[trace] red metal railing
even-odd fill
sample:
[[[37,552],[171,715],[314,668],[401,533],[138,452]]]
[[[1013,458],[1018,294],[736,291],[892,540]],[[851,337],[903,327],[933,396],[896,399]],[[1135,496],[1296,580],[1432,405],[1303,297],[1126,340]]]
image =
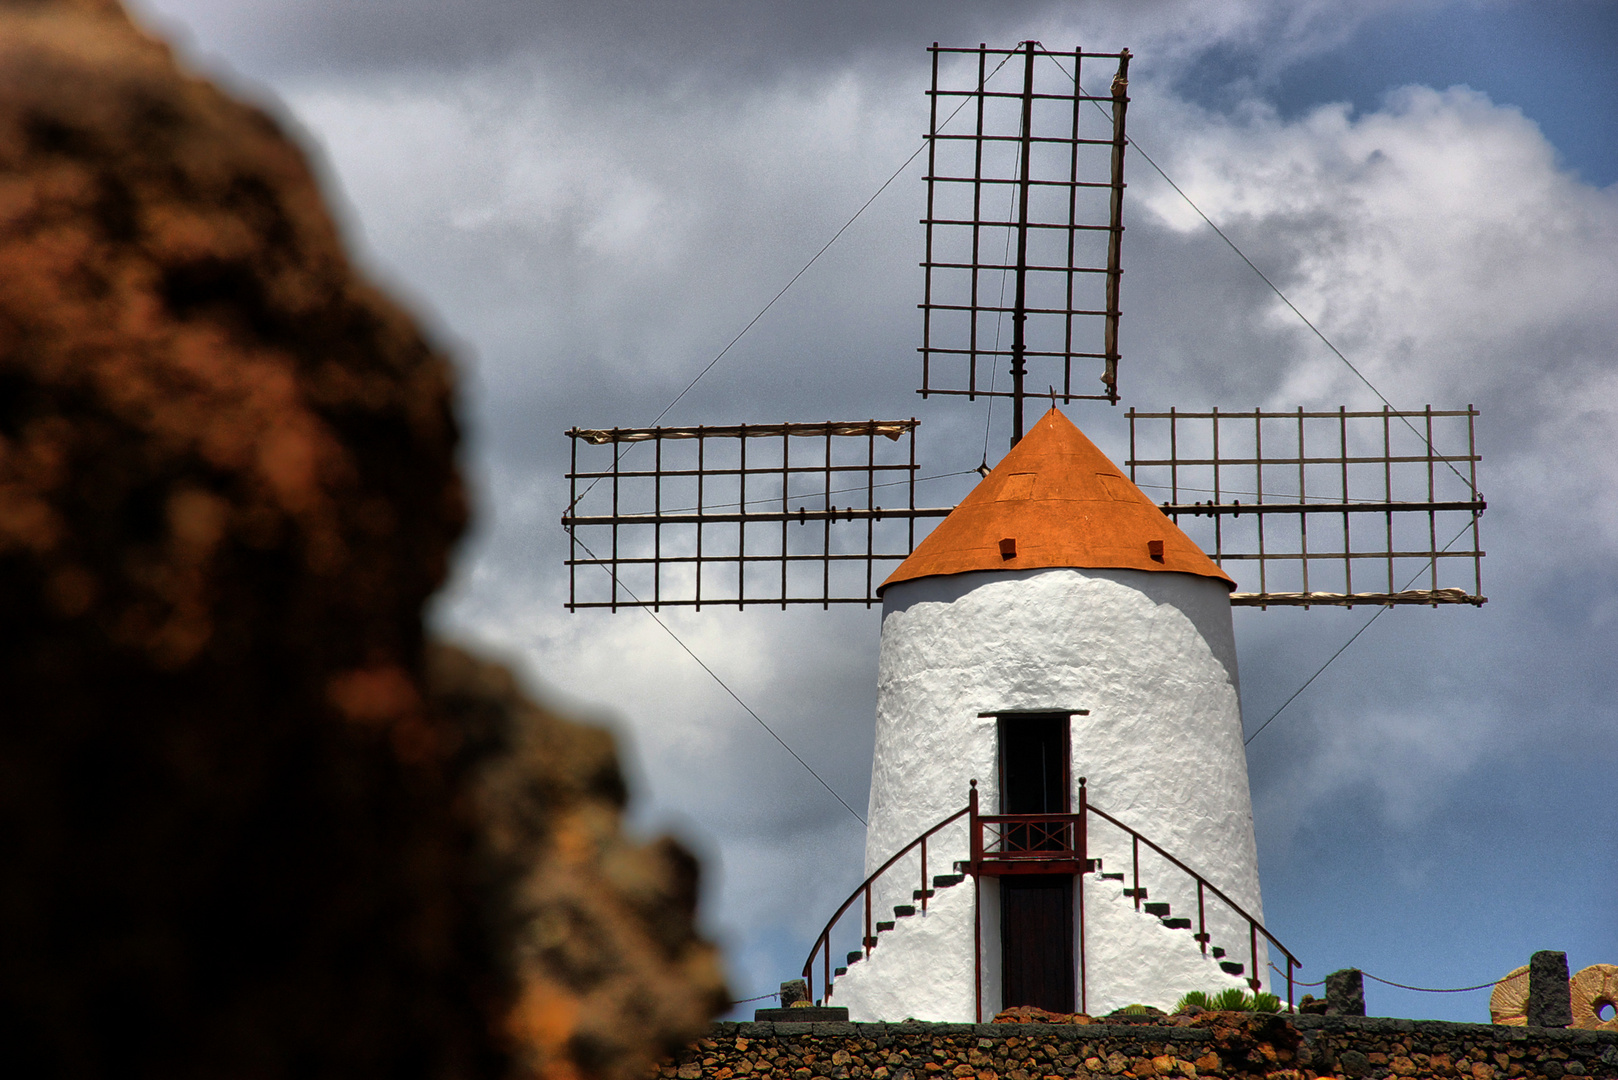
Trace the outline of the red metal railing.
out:
[[[864,913],[862,943],[864,954],[868,958],[876,941],[873,929],[871,892],[873,883],[913,849],[920,848],[920,904],[924,913],[931,889],[927,873],[928,859],[927,840],[941,830],[969,813],[976,806],[974,780],[973,801],[936,824],[891,857],[861,883],[840,906],[823,929],[805,963],[802,973],[806,981],[810,1000],[814,999],[814,962],[817,955],[822,956],[824,998],[829,1001],[832,984],[832,966],[830,958],[830,937],[833,929],[856,900],[863,896]]]
[[[1089,802],[1087,780],[1080,777],[1078,812],[1065,814],[980,815],[976,780],[971,781],[968,805],[939,822],[885,862],[850,894],[821,932],[802,970],[812,999],[814,958],[821,956],[826,1000],[831,996],[830,933],[855,901],[864,898],[863,952],[868,959],[875,942],[871,912],[871,885],[910,851],[920,846],[921,904],[924,912],[930,888],[927,873],[927,839],[963,816],[968,817],[969,858],[954,865],[972,875],[975,883],[983,878],[1028,873],[1082,875],[1098,868],[1089,857],[1088,815],[1093,814],[1126,833],[1132,841],[1132,894],[1137,912],[1148,891],[1141,885],[1141,849],[1143,845],[1191,878],[1197,885],[1197,931],[1194,937],[1205,956],[1209,949],[1208,915],[1209,897],[1223,904],[1248,927],[1250,975],[1246,982],[1256,992],[1263,986],[1258,974],[1257,937],[1262,934],[1287,960],[1287,1009],[1293,1012],[1294,970],[1302,965],[1268,929],[1220,889],[1149,838]],[[1077,889],[1078,955],[1080,1010],[1087,1011],[1087,987],[1084,888]],[[974,974],[977,1017],[982,1020],[981,905],[976,905]]]
[[[1145,845],[1197,883],[1197,931],[1194,937],[1205,956],[1209,950],[1208,901],[1210,894],[1249,926],[1249,985],[1256,993],[1261,987],[1256,942],[1260,933],[1287,959],[1287,1011],[1293,1011],[1294,970],[1301,965],[1289,950],[1253,916],[1212,883],[1149,838],[1089,802],[1087,780],[1080,778],[1078,811],[1072,814],[978,815],[975,781],[969,797],[971,858],[966,869],[976,877],[1023,873],[1088,873],[1096,867],[1088,857],[1088,815],[1093,814],[1125,832],[1131,839],[1132,858],[1131,893],[1137,912],[1149,892],[1141,885],[1141,846]],[[1080,1010],[1087,1009],[1084,889],[1077,890]],[[975,962],[980,1020],[981,1016],[981,952]]]

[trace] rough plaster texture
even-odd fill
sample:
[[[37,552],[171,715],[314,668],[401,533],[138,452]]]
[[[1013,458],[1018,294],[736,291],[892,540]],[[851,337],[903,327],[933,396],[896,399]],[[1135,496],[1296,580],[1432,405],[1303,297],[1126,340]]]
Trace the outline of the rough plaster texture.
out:
[[[944,1022],[975,1019],[973,948],[973,883],[969,878],[957,886],[939,890],[929,902],[928,912],[897,920],[894,929],[879,934],[879,944],[869,957],[849,966],[847,974],[836,978],[827,1004],[848,1007],[850,1021],[911,1019]]]
[[[886,589],[866,861],[867,872],[966,801],[969,780],[978,778],[983,813],[998,811],[997,723],[977,713],[996,710],[1089,709],[1072,720],[1073,777],[1087,776],[1092,802],[1156,841],[1262,919],[1227,586],[1217,581],[1183,574],[1114,570],[1048,570],[962,574],[900,583]],[[1151,926],[1154,935],[1137,936],[1129,921],[1102,926],[1115,904],[1097,903],[1086,935],[1093,1009],[1128,990],[1126,1003],[1169,1004],[1184,990],[1218,988],[1196,973],[1207,968],[1188,933]],[[1153,902],[1170,902],[1175,915],[1196,919],[1196,889],[1191,879],[1144,851],[1140,877]],[[1213,940],[1251,970],[1246,923],[1210,899],[1207,916]],[[875,905],[881,912],[908,901],[921,873],[913,853],[880,880]],[[1133,873],[1127,836],[1097,821],[1090,831],[1090,853],[1103,859],[1105,870]],[[929,845],[929,873],[943,873],[966,854],[965,828],[951,826]],[[985,939],[998,938],[998,921],[985,910]],[[1089,895],[1116,894],[1118,883],[1097,884]],[[1257,969],[1267,975],[1267,953],[1261,944]],[[895,977],[915,982],[924,967]],[[1102,967],[1133,970],[1109,976]]]
[[[1203,955],[1190,930],[1166,928],[1159,918],[1135,910],[1132,899],[1124,898],[1119,883],[1097,880],[1092,875],[1085,878],[1086,900],[1087,992],[1081,1008],[1090,1014],[1102,1015],[1136,1002],[1170,1011],[1181,996],[1193,989],[1216,993],[1228,987],[1248,989],[1242,977],[1227,975],[1211,957]],[[1231,958],[1249,964],[1245,939],[1241,948],[1230,947]],[[1265,963],[1265,952],[1260,949],[1260,963]],[[1190,911],[1195,924],[1194,897]],[[1227,947],[1235,943],[1226,936]]]

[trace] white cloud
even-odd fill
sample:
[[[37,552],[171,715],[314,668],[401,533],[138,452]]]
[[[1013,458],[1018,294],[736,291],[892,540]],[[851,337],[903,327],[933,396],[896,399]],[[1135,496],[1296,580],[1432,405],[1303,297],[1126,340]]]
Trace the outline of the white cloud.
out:
[[[737,990],[766,991],[784,976],[780,937],[805,940],[858,874],[861,834],[851,818],[643,614],[569,616],[563,609],[565,427],[575,423],[647,423],[914,149],[925,122],[923,37],[899,62],[834,42],[821,54],[770,38],[778,63],[724,74],[725,44],[684,47],[657,79],[635,73],[655,47],[611,49],[570,22],[550,46],[498,49],[445,66],[384,63],[363,74],[305,63],[285,67],[276,88],[324,145],[379,268],[425,301],[476,361],[466,391],[474,431],[467,464],[481,492],[480,523],[438,608],[438,624],[507,652],[554,695],[627,731],[642,784],[641,824],[673,823],[706,839],[719,903],[712,916],[739,944]],[[1179,182],[1398,406],[1479,404],[1489,605],[1481,611],[1390,611],[1253,746],[1257,807],[1270,839],[1359,795],[1382,817],[1365,828],[1419,829],[1484,767],[1546,749],[1589,756],[1610,745],[1618,477],[1618,189],[1596,190],[1559,168],[1555,150],[1522,114],[1465,89],[1403,88],[1369,114],[1332,106],[1284,121],[1262,96],[1281,69],[1345,38],[1380,8],[1322,3],[1183,3],[1006,8],[995,34],[1136,49],[1131,129]],[[971,468],[983,448],[982,407],[914,399],[919,192],[915,171],[901,178],[684,404],[675,418],[731,421],[921,414],[927,469]],[[1135,156],[1129,159],[1123,376],[1127,404],[1231,407],[1370,404],[1370,395]],[[871,612],[802,610],[670,614],[679,635],[862,812],[869,762],[877,625]],[[1244,613],[1238,624],[1250,725],[1278,706],[1370,613]],[[1173,96],[1174,78],[1216,46],[1261,57],[1236,81],[1253,91],[1244,105],[1219,114]],[[275,7],[195,2],[245,43]],[[1073,416],[1101,439],[1117,437],[1117,413],[1077,407]],[[600,64],[556,58],[581,40]]]
[[[1537,736],[1507,722],[1534,665],[1515,656],[1532,611],[1510,598],[1618,539],[1610,447],[1616,437],[1611,354],[1618,290],[1618,192],[1594,190],[1558,169],[1554,152],[1530,121],[1469,91],[1406,88],[1365,116],[1329,106],[1287,123],[1259,102],[1220,116],[1150,91],[1164,166],[1396,404],[1482,407],[1488,584],[1507,594],[1483,614],[1394,611],[1283,722],[1314,733],[1288,741],[1294,757],[1269,779],[1259,775],[1261,803],[1275,819],[1301,821],[1351,793],[1369,791],[1391,827],[1413,829],[1444,806],[1448,791],[1503,748]],[[495,220],[524,228],[571,280],[542,276],[601,322],[581,338],[616,371],[645,378],[695,352],[701,331],[742,322],[748,306],[716,297],[716,264],[785,276],[790,252],[837,222],[828,205],[855,203],[860,182],[875,187],[877,144],[908,145],[912,106],[886,107],[871,82],[846,73],[822,83],[762,91],[740,104],[660,103],[655,121],[613,119],[615,146],[599,147],[600,118],[572,115],[549,154],[569,184],[534,182],[541,209],[510,199]],[[480,609],[478,597],[517,580],[489,547],[453,621],[519,649],[546,679],[583,699],[609,700],[632,729],[656,804],[682,808],[715,833],[725,870],[719,911],[754,950],[769,921],[758,905],[781,868],[750,850],[783,819],[754,820],[754,806],[784,790],[835,836],[848,828],[822,794],[644,615],[569,617],[556,611],[555,583]],[[788,738],[828,770],[863,779],[868,738],[853,748],[817,744],[802,702],[826,699],[828,685],[868,725],[870,660],[842,647],[819,612],[674,616],[672,626]],[[1265,401],[1224,402],[1216,371],[1174,388],[1142,358],[1130,370],[1149,393],[1206,394],[1231,406],[1369,403],[1367,391],[1271,296],[1245,308],[1249,349],[1238,355],[1269,389]],[[1225,260],[1215,292],[1246,274],[1165,186],[1136,179],[1133,284],[1131,316],[1158,337],[1200,338],[1193,311],[1153,286],[1152,244],[1180,245]],[[903,342],[909,331],[902,289],[876,282],[868,241],[811,309],[835,316],[847,304],[887,305],[881,332]],[[632,246],[582,250],[590,230],[621,230],[624,204],[681,220],[639,260]],[[1308,640],[1339,642],[1356,624],[1313,615]],[[1547,551],[1539,536],[1548,526],[1582,539],[1576,549]],[[1243,650],[1281,648],[1279,627],[1252,631]],[[505,527],[553,527],[504,504]],[[1332,684],[1367,666],[1379,669],[1371,683]],[[495,382],[558,377],[503,368]],[[490,171],[510,176],[527,158],[513,153]],[[508,482],[544,482],[507,460]],[[1313,669],[1300,665],[1279,677],[1283,689]],[[757,770],[769,783],[736,782],[736,771]],[[542,223],[563,219],[582,222],[563,235]],[[513,146],[527,140],[510,135],[478,145]],[[731,262],[724,253],[743,242],[751,249]],[[857,835],[828,850],[857,849]],[[874,625],[856,639],[872,649]],[[1471,661],[1440,658],[1467,649]]]
[[[1268,268],[1301,309],[1390,392],[1420,399],[1456,389],[1456,375],[1479,393],[1521,388],[1523,376],[1589,359],[1542,350],[1547,337],[1618,323],[1618,313],[1599,301],[1618,292],[1618,267],[1609,255],[1618,225],[1618,193],[1597,191],[1556,168],[1554,150],[1516,109],[1496,106],[1475,92],[1408,87],[1393,95],[1384,110],[1354,119],[1345,106],[1322,107],[1297,123],[1281,123],[1268,110],[1254,109],[1235,119],[1209,116],[1185,107],[1185,139],[1170,156],[1169,168],[1200,206],[1244,245],[1264,245],[1282,263]],[[1156,185],[1143,202],[1181,232],[1202,224],[1174,193]],[[1332,386],[1283,387],[1277,395],[1314,402],[1355,392],[1351,374],[1339,370]],[[1507,363],[1500,351],[1530,347],[1537,339],[1542,359],[1533,365]],[[1271,312],[1278,326],[1297,323],[1276,301]]]

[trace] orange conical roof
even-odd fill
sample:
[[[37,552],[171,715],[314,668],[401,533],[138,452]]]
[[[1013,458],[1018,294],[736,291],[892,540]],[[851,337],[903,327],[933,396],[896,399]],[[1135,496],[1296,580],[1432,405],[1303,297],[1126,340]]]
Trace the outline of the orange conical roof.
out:
[[[1057,409],[1048,411],[998,465],[883,583],[882,587],[913,579],[983,570],[1053,568],[1112,568],[1189,573],[1235,583]]]

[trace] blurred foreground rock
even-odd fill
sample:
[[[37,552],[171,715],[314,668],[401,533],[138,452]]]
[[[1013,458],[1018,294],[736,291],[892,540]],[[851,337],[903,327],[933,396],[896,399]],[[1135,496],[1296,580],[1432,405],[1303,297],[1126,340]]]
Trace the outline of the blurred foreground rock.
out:
[[[166,48],[138,32],[111,2],[0,2],[0,852],[0,1040],[9,1069],[26,1076],[631,1076],[695,1031],[725,1003],[714,954],[692,931],[696,866],[672,843],[635,846],[618,833],[623,791],[607,736],[554,719],[525,701],[500,669],[424,642],[420,615],[464,523],[448,367],[402,311],[354,274],[303,158],[270,118],[177,71]]]

